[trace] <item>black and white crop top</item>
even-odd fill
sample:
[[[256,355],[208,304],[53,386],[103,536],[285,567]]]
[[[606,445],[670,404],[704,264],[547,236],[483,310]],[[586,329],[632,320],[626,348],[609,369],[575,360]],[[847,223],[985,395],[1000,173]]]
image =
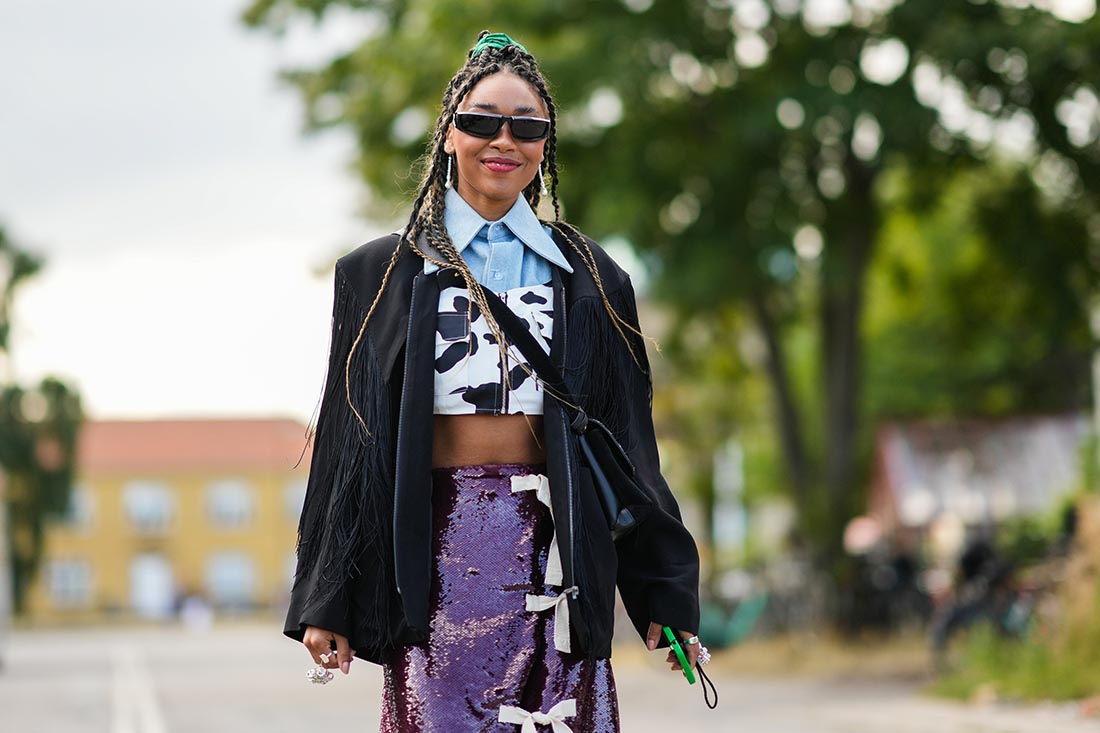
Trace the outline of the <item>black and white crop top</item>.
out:
[[[543,414],[543,389],[539,380],[523,368],[526,364],[517,348],[509,349],[503,364],[496,339],[476,306],[472,306],[468,289],[460,286],[441,287],[435,345],[434,414]],[[549,354],[553,325],[553,291],[550,283],[518,287],[496,293],[520,319],[527,322],[537,343]],[[506,388],[505,373],[509,376],[511,390]]]

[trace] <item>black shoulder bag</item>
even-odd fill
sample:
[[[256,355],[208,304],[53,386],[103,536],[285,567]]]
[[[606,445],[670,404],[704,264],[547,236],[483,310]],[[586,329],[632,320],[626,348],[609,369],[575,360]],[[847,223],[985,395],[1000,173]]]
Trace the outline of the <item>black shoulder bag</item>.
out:
[[[613,538],[617,540],[632,531],[651,511],[653,500],[635,479],[635,468],[623,448],[604,424],[586,414],[568,388],[560,373],[530,333],[528,324],[521,320],[495,293],[483,287],[490,310],[506,336],[517,347],[544,385],[547,393],[557,398],[572,415],[571,428],[577,437],[583,463],[589,469]]]

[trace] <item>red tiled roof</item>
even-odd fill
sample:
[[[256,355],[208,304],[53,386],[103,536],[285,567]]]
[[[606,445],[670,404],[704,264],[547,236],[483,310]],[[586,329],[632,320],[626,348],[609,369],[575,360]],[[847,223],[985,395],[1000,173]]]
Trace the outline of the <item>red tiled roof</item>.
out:
[[[84,474],[123,472],[208,471],[291,470],[298,464],[297,470],[308,470],[310,453],[306,446],[306,426],[293,419],[169,419],[165,420],[102,420],[85,422],[78,440],[78,472]]]

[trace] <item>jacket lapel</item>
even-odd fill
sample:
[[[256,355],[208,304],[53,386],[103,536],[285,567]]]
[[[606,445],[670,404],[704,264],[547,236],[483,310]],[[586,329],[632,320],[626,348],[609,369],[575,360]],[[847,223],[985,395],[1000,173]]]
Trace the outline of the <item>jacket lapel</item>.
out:
[[[368,331],[380,356],[383,380],[392,385],[395,371],[404,368],[400,358],[404,351],[409,333],[410,306],[414,282],[423,272],[423,259],[408,247],[404,245],[368,326]],[[417,246],[427,254],[437,259],[443,259],[437,250],[428,243],[426,238],[422,233],[418,238]],[[434,275],[424,275],[423,283],[431,282],[438,292]],[[436,308],[432,308],[430,330],[434,332]],[[364,303],[368,308],[373,296],[372,292]],[[417,324],[416,332],[430,324]],[[372,280],[381,283],[382,273]]]
[[[427,275],[421,271],[414,276],[405,322],[407,326],[406,333],[396,337],[405,345],[400,413],[395,468],[395,564],[397,585],[410,626],[426,632],[428,624],[428,592],[432,573],[431,510],[435,340],[439,294],[439,285],[435,274]]]

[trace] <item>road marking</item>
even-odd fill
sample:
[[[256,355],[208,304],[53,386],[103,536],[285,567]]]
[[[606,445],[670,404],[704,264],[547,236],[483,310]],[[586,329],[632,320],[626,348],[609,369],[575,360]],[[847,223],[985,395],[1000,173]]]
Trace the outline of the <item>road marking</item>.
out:
[[[162,713],[155,695],[150,675],[137,649],[131,646],[123,646],[115,651],[113,658],[112,693],[112,718],[111,733],[167,733]]]

